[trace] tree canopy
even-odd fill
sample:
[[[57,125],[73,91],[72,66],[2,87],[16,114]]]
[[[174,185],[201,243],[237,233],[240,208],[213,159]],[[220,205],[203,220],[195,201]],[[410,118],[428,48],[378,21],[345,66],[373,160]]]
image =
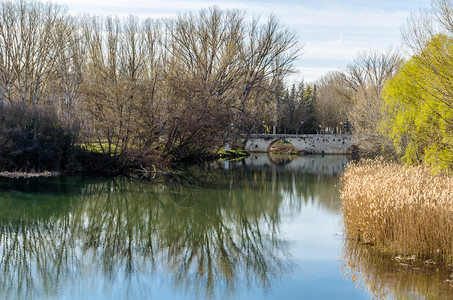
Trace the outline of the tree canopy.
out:
[[[438,169],[449,169],[453,164],[453,43],[452,39],[444,34],[437,34],[425,43],[424,47],[401,67],[400,71],[391,79],[387,82],[384,92],[385,103],[384,108],[384,118],[381,125],[381,130],[393,141],[397,151],[401,154],[405,162],[411,164],[424,162]]]

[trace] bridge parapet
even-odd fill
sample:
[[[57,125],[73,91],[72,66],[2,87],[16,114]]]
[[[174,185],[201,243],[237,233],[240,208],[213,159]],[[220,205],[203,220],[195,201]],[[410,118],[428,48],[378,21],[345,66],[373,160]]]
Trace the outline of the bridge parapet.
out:
[[[291,143],[295,147],[297,151],[302,151],[311,153],[328,154],[346,154],[350,153],[351,147],[361,141],[367,139],[348,134],[344,135],[338,135],[332,134],[328,135],[320,134],[304,134],[300,135],[282,134],[251,134],[245,146],[246,150],[253,152],[268,152],[269,146],[279,140],[285,140]]]

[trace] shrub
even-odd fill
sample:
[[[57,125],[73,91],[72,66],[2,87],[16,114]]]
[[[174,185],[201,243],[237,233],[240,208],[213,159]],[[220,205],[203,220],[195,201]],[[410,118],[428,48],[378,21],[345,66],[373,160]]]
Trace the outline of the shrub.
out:
[[[0,109],[0,169],[4,170],[21,171],[29,171],[60,170],[65,168],[66,160],[73,141],[73,136],[70,129],[62,124],[50,108],[42,108],[21,103],[13,103],[9,105],[4,104]]]

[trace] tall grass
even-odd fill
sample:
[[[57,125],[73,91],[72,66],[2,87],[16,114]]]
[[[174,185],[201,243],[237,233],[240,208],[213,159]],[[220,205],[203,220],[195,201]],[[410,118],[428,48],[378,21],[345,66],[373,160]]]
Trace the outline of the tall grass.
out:
[[[439,259],[446,262],[453,262],[453,178],[446,175],[433,175],[431,170],[424,166],[412,167],[406,167],[376,159],[349,165],[342,179],[342,187],[341,191],[343,219],[347,237],[366,243],[373,244],[390,254],[416,255],[420,258],[430,258]]]

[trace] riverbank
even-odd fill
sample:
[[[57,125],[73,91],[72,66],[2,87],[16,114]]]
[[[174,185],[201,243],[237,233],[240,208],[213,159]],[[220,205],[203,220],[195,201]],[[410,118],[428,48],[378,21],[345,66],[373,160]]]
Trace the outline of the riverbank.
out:
[[[407,167],[377,159],[349,165],[343,176],[341,194],[344,226],[347,238],[356,240],[364,244],[373,245],[385,254],[408,256],[414,255],[418,258],[433,259],[438,262],[453,263],[453,178],[446,175],[433,175],[431,170],[423,166],[415,167]]]

